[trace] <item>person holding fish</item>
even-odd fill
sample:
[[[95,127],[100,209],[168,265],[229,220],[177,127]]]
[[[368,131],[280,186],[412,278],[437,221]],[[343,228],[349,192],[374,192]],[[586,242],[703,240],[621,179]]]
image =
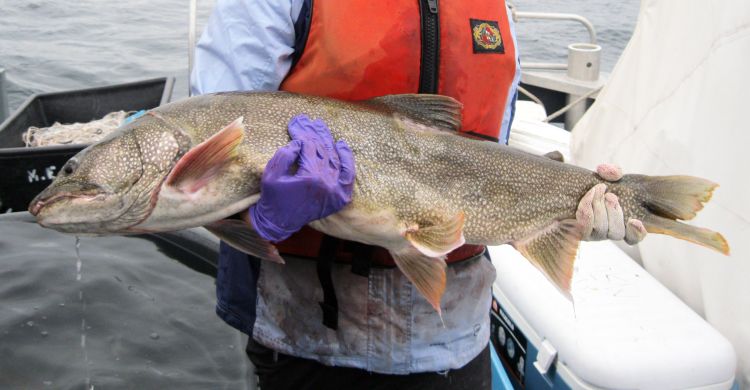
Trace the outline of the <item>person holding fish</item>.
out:
[[[403,388],[490,389],[489,310],[495,272],[482,246],[460,245],[446,256],[447,269],[437,301],[420,281],[419,270],[408,271],[382,248],[336,239],[306,227],[309,223],[340,211],[351,199],[357,166],[345,140],[334,140],[325,122],[301,114],[288,124],[291,141],[270,160],[262,177],[260,199],[243,216],[264,239],[276,243],[286,265],[262,262],[222,242],[217,280],[217,314],[229,324],[250,336],[247,350],[263,389],[338,388]],[[355,101],[391,94],[420,93],[448,95],[462,102],[461,133],[492,142],[506,143],[513,117],[520,70],[511,14],[503,0],[480,0],[469,2],[427,0],[337,1],[218,0],[197,48],[192,78],[193,94],[233,91],[281,90]],[[595,186],[580,202],[576,219],[584,226],[584,239],[624,238],[631,244],[641,240],[646,233],[639,221],[625,223],[616,195],[606,193],[606,184]],[[597,171],[603,179],[614,182],[623,176],[616,167],[604,165]],[[394,267],[397,263],[408,275]]]

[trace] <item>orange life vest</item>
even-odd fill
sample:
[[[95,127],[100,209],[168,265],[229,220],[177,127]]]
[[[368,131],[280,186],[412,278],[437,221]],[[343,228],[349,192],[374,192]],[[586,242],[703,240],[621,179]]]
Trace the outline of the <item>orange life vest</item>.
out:
[[[281,85],[281,90],[351,100],[363,100],[382,95],[405,93],[436,93],[453,97],[464,104],[462,130],[494,139],[498,138],[508,92],[516,72],[515,51],[504,0],[429,0],[422,3],[435,3],[438,13],[433,15],[429,9],[420,10],[420,0],[319,0],[313,2],[309,31],[301,57]],[[431,37],[424,37],[421,28],[423,16],[437,16],[437,53],[422,53],[422,46],[429,50]],[[420,90],[420,76],[432,72],[436,74],[436,83],[427,83],[428,90]],[[433,55],[438,60],[432,64],[425,64]]]
[[[351,100],[364,100],[381,95],[409,93],[436,93],[453,97],[463,103],[462,132],[497,141],[499,137],[509,89],[516,73],[515,49],[504,0],[332,0],[313,0],[309,14],[298,16],[308,23],[302,39],[298,41],[304,49],[279,89],[288,91]],[[304,229],[278,245],[281,253],[317,258],[322,235],[310,229]],[[481,251],[481,247],[458,248],[447,261],[462,259]],[[392,264],[387,255],[373,255],[376,263]]]

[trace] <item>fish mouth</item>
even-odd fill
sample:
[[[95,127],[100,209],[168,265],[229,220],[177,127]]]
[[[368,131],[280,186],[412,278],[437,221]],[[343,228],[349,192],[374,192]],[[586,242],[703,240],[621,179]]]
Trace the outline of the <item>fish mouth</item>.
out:
[[[102,199],[105,197],[105,193],[98,191],[94,193],[72,193],[66,192],[58,193],[48,198],[41,197],[41,194],[34,199],[29,206],[28,211],[35,217],[45,208],[66,199],[80,199],[90,201],[97,200],[97,198]]]

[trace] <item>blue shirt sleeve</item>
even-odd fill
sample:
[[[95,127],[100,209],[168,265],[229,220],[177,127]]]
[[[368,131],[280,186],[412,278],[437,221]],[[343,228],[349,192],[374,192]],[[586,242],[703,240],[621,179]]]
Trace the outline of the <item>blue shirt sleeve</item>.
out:
[[[196,47],[193,71],[191,75],[192,95],[216,92],[242,90],[277,90],[291,67],[295,36],[294,24],[299,14],[303,0],[219,0],[216,4],[203,33]]]
[[[515,26],[512,13],[509,7],[506,7],[510,30],[515,49],[515,55],[516,69],[514,78],[509,88],[501,126],[499,142],[503,144],[508,144],[510,131],[515,113],[515,108],[521,75],[521,66],[519,56],[519,49],[516,37]]]

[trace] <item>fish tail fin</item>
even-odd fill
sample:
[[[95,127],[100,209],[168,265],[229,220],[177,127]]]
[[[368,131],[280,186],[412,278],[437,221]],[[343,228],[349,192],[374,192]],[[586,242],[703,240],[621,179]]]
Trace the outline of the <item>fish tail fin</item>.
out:
[[[642,221],[646,229],[650,233],[665,234],[673,237],[691,242],[717,251],[725,255],[729,255],[730,249],[727,241],[720,233],[707,229],[693,226],[656,215],[649,215]]]
[[[664,234],[698,244],[715,250],[726,255],[729,255],[729,245],[722,235],[708,229],[696,227],[679,222],[676,220],[691,220],[696,216],[697,212],[703,209],[705,203],[711,199],[713,192],[719,185],[705,179],[689,176],[639,176],[639,183],[644,192],[642,204],[645,208],[645,212],[641,219],[647,232],[651,233]]]
[[[642,185],[647,194],[646,205],[652,212],[660,216],[671,219],[689,220],[695,217],[698,211],[702,210],[705,204],[711,199],[713,192],[719,185],[705,179],[689,176],[643,176]]]

